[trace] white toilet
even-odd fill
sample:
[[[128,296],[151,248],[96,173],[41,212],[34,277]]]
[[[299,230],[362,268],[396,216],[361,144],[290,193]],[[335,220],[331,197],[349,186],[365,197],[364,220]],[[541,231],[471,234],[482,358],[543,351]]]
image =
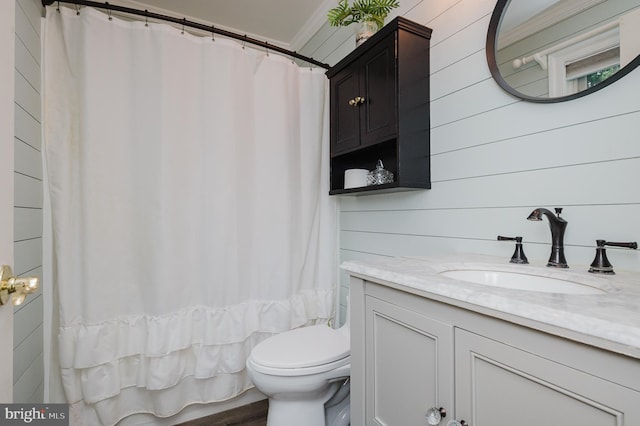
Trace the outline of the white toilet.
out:
[[[254,347],[247,362],[248,373],[256,388],[269,398],[267,426],[348,426],[350,422],[349,378],[350,374],[350,349],[349,314],[344,326],[338,329],[331,328],[326,325],[318,325],[300,328],[276,335],[265,340]]]

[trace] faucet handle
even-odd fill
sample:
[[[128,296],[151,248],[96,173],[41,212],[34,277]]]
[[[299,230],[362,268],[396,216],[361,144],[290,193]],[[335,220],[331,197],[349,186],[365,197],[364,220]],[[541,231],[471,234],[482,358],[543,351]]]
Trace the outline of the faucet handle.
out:
[[[557,216],[558,217],[560,217],[561,212],[562,214],[563,208],[559,207],[557,207],[555,208],[554,209]]]
[[[635,249],[639,248],[637,242],[610,242],[603,240],[596,240],[597,247],[604,247],[605,245],[610,246],[622,247],[624,248]]]
[[[497,238],[498,241],[516,241],[515,249],[511,259],[509,263],[524,264],[529,264],[528,260],[523,250],[522,241],[522,236],[512,237],[506,237],[498,235]]]
[[[605,247],[606,245],[611,246],[622,247],[632,249],[637,249],[638,245],[637,242],[609,242],[599,239],[596,242],[596,254],[594,260],[590,266],[588,272],[593,273],[598,273],[614,275],[615,273],[612,266],[607,257]]]

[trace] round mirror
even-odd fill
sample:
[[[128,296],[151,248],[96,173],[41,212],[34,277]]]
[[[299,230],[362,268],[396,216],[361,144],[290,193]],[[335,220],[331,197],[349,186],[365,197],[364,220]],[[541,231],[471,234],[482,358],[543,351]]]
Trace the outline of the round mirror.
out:
[[[627,74],[640,64],[640,0],[498,0],[489,25],[486,48],[487,59],[493,77],[504,90],[517,97],[532,102],[558,102],[578,98],[603,88]]]

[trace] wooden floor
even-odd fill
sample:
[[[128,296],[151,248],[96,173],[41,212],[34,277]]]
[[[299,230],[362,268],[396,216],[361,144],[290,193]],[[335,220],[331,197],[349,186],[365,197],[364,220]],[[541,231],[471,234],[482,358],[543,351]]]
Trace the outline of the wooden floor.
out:
[[[182,423],[178,426],[266,426],[268,404],[268,400],[263,400],[210,416]]]

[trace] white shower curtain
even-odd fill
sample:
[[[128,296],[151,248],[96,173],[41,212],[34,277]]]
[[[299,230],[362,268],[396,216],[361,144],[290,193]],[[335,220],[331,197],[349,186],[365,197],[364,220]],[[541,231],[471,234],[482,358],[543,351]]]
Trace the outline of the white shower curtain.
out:
[[[54,307],[61,382],[78,424],[112,424],[134,412],[170,416],[189,404],[225,400],[252,387],[245,371],[245,360],[253,346],[268,335],[330,318],[334,311],[336,209],[328,194],[328,117],[327,82],[323,71],[297,67],[289,59],[228,40],[197,37],[163,24],[109,20],[106,14],[84,7],[78,16],[75,10],[47,8],[44,41],[44,137],[51,209],[54,287],[60,304]]]

